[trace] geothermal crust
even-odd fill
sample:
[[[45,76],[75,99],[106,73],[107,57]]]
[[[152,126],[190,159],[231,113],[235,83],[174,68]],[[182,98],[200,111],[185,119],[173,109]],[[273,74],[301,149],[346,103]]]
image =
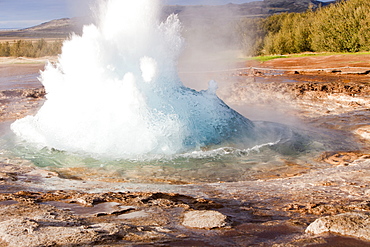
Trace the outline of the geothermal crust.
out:
[[[231,76],[230,85],[219,92],[227,103],[246,104],[257,99],[262,99],[257,92],[253,95],[242,89],[246,86],[264,95],[265,102],[257,101],[263,106],[278,99],[279,106],[294,105],[290,108],[282,107],[284,113],[294,116],[313,128],[324,128],[354,135],[354,140],[363,146],[362,150],[332,151],[324,153],[312,165],[301,167],[292,163],[286,168],[273,169],[256,175],[254,181],[243,181],[231,183],[206,183],[186,184],[182,181],[157,181],[151,184],[137,184],[106,176],[69,169],[51,171],[35,167],[31,162],[3,153],[0,162],[1,169],[0,178],[0,238],[3,245],[14,246],[67,245],[128,245],[137,244],[168,245],[223,246],[232,244],[238,246],[256,245],[297,246],[308,246],[314,244],[328,246],[338,245],[367,246],[370,242],[368,230],[370,207],[370,186],[368,182],[370,175],[370,155],[367,151],[368,139],[360,133],[368,128],[369,85],[364,82],[366,75],[352,75],[343,82],[343,77],[327,72],[318,78],[336,78],[329,82],[317,81],[282,83],[278,80],[297,78],[297,74],[266,75],[262,71],[254,75]],[[44,90],[40,87],[24,89],[6,89],[1,91],[1,124],[0,133],[5,134],[11,121],[34,113],[43,102]],[[257,81],[262,78],[275,82],[262,84]],[[24,65],[18,65],[21,70]]]

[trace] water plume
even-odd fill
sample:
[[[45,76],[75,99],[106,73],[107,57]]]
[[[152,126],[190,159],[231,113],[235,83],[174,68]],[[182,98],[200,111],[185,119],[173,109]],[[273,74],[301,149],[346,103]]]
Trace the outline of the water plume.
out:
[[[211,80],[208,90],[196,91],[184,86],[178,76],[176,66],[183,47],[184,40],[181,36],[181,24],[176,15],[170,15],[163,24],[158,21],[159,6],[157,1],[149,0],[123,1],[119,0],[110,0],[101,3],[97,25],[92,24],[84,27],[82,36],[72,35],[70,39],[64,43],[62,52],[56,64],[48,64],[39,78],[46,90],[46,101],[36,115],[28,116],[13,123],[11,128],[21,139],[39,146],[99,157],[120,158],[134,158],[155,155],[172,155],[211,146],[239,144],[250,148],[258,142],[254,123],[230,108],[216,95],[217,83]]]

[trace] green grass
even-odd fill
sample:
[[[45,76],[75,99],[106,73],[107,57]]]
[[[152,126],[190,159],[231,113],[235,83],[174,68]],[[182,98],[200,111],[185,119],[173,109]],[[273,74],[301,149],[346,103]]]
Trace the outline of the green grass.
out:
[[[283,58],[300,57],[317,56],[321,56],[340,55],[370,55],[370,51],[365,51],[367,52],[361,52],[353,53],[347,52],[349,53],[332,52],[316,53],[304,53],[298,54],[278,55],[271,55],[263,56],[249,57],[243,59],[247,60],[256,60],[262,63],[267,61],[279,58]]]
[[[256,60],[260,62],[264,62],[278,58],[285,58],[289,56],[283,55],[269,55],[267,56],[259,56],[246,58],[246,60]]]

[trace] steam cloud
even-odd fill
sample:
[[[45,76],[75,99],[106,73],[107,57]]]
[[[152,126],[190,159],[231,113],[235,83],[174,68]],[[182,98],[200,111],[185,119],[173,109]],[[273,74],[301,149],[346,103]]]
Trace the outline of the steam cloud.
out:
[[[253,146],[257,137],[254,124],[230,108],[216,96],[217,83],[209,82],[209,89],[199,92],[186,87],[181,82],[177,73],[177,63],[185,42],[181,36],[181,24],[176,15],[170,15],[165,22],[159,23],[159,5],[157,1],[149,0],[124,1],[116,0],[108,0],[100,5],[98,24],[85,25],[82,36],[74,35],[64,43],[63,50],[56,65],[48,64],[40,77],[47,93],[47,100],[35,116],[28,116],[13,123],[11,128],[22,139],[40,146],[101,157],[120,158],[135,158],[148,155],[169,155],[186,152],[208,146],[237,142],[241,143],[245,146]]]

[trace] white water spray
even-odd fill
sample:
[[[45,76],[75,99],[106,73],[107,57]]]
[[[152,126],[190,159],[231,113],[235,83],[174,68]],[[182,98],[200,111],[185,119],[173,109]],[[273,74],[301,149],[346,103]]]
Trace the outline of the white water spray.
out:
[[[42,73],[40,79],[45,88],[47,100],[35,116],[28,116],[13,123],[11,128],[22,139],[40,146],[101,157],[118,158],[135,158],[147,155],[170,155],[198,149],[205,146],[218,145],[237,140],[246,144],[255,138],[254,124],[230,108],[216,96],[217,84],[211,80],[208,90],[198,92],[184,86],[179,79],[176,67],[183,45],[181,34],[181,25],[176,15],[170,15],[163,24],[158,21],[158,3],[152,0],[137,0],[133,1],[109,0],[101,7],[100,18],[97,25],[84,26],[82,36],[73,35],[64,45],[62,52],[56,65],[48,64]]]

